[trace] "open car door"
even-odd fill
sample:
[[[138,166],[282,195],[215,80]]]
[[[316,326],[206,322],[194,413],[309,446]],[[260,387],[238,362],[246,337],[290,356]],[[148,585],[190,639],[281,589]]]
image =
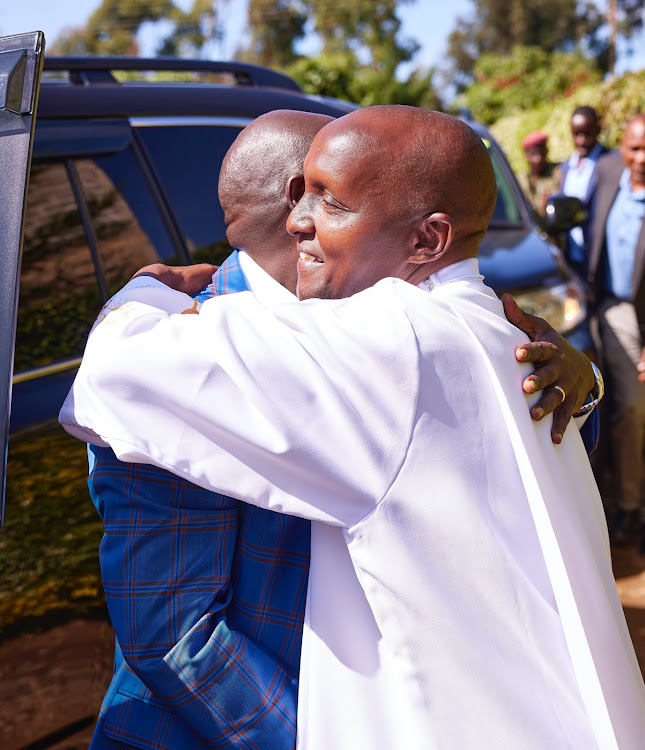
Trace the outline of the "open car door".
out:
[[[0,524],[4,518],[4,503],[6,479],[6,468],[16,323],[26,193],[30,166],[40,76],[43,64],[44,36],[41,31],[0,38],[0,214],[2,218],[0,226],[0,447],[2,454],[0,461]]]

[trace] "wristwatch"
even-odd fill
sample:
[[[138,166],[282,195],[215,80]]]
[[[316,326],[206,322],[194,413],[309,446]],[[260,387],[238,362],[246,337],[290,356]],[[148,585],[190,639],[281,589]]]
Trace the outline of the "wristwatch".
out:
[[[572,415],[575,417],[583,416],[593,410],[598,404],[604,396],[604,381],[601,373],[598,367],[592,362],[591,363],[595,380],[595,384],[587,399],[577,412]]]

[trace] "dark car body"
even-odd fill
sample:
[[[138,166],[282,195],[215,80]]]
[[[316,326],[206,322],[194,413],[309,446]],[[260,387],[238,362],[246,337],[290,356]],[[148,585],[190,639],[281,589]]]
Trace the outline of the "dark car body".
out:
[[[24,244],[18,307],[8,463],[5,525],[0,534],[0,649],[18,650],[25,632],[45,631],[75,621],[106,617],[98,564],[98,547],[103,528],[86,492],[87,463],[85,446],[64,434],[55,417],[71,384],[92,322],[104,302],[142,266],[155,261],[178,264],[206,261],[218,263],[230,252],[216,190],[221,159],[241,129],[260,114],[276,109],[294,109],[340,116],[355,108],[349,103],[304,95],[291,80],[272,71],[240,64],[196,61],[83,58],[51,58],[45,61],[45,77],[41,86],[24,225]],[[480,264],[489,284],[499,292],[512,291],[524,306],[550,319],[573,340],[585,330],[586,312],[583,286],[566,265],[558,249],[540,234],[506,160],[488,132],[471,122],[486,143],[494,160],[499,186],[498,206],[481,249]],[[109,681],[109,654],[96,661],[103,664],[84,702],[69,707],[65,691],[49,719],[44,710],[26,722],[16,715],[0,722],[3,747],[46,746],[46,738],[76,738],[80,724],[88,731],[99,708],[100,694]],[[38,685],[46,685],[60,666],[43,661]],[[6,315],[7,353],[13,346],[13,300]],[[15,293],[19,252],[15,251],[7,283]],[[11,367],[6,367],[5,390],[9,393]],[[69,656],[59,669],[70,669]],[[83,651],[79,659],[96,659]],[[43,699],[34,693],[34,705]]]

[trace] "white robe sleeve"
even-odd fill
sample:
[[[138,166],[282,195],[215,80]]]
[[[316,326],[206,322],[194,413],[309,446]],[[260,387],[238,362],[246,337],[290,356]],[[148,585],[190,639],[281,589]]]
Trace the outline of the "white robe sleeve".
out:
[[[128,284],[108,305],[110,311],[91,333],[80,370],[62,409],[59,421],[70,434],[92,443],[109,444],[121,460],[155,464],[206,488],[270,509],[349,527],[369,513],[382,499],[402,465],[410,441],[419,388],[418,347],[414,331],[396,295],[388,292],[391,279],[347,300],[299,302],[265,308],[248,292],[207,300],[198,316],[177,314],[192,307],[192,299],[144,276]]]

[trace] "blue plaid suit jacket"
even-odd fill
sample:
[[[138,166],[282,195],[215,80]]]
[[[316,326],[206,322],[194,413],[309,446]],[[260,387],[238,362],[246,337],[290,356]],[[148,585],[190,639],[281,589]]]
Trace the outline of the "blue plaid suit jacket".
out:
[[[103,584],[117,640],[114,676],[104,700],[91,746],[92,750],[123,747],[187,750],[206,748],[241,748],[248,750],[289,750],[295,747],[297,683],[310,551],[310,527],[307,521],[259,509],[197,487],[157,467],[119,462],[109,448],[89,446],[90,464],[89,491],[106,528],[100,549]],[[222,266],[198,299],[248,289],[235,252]]]

